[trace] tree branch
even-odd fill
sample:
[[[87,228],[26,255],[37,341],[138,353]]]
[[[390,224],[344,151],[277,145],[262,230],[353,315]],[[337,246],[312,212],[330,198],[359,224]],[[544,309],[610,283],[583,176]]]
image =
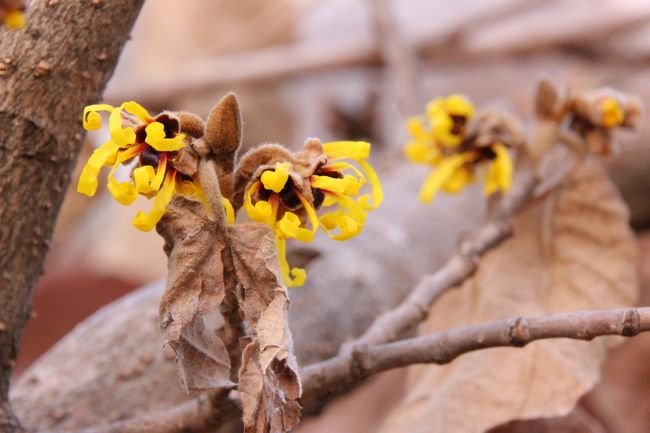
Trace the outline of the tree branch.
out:
[[[4,246],[0,259],[0,432],[13,432],[20,429],[8,406],[8,387],[24,325],[30,314],[30,306],[35,285],[43,270],[43,264],[55,222],[82,142],[81,113],[84,105],[98,100],[117,62],[119,55],[144,0],[83,1],[55,1],[31,1],[25,30],[0,34],[0,151],[0,245]]]
[[[610,335],[634,336],[642,332],[650,332],[650,307],[609,310],[576,312],[528,318],[520,317],[478,325],[463,327],[382,345],[356,346],[353,351],[305,368],[302,372],[304,400],[323,397],[332,392],[355,384],[377,373],[395,368],[421,363],[436,364],[447,364],[462,354],[482,349],[511,346],[520,347],[537,340],[555,338],[567,338],[581,340],[590,340],[596,337]]]
[[[424,276],[405,300],[395,308],[377,318],[363,335],[343,345],[342,352],[351,352],[355,346],[383,344],[394,341],[417,325],[427,317],[432,304],[447,290],[458,285],[474,274],[478,267],[478,259],[488,251],[499,245],[512,234],[512,217],[532,196],[537,184],[532,171],[524,169],[521,178],[514,182],[512,191],[502,199],[491,220],[474,235],[462,241],[457,252],[435,273]]]
[[[340,389],[347,389],[377,373],[414,364],[446,364],[463,354],[477,350],[500,347],[520,347],[537,340],[556,338],[587,340],[606,335],[618,335],[630,337],[650,330],[650,307],[611,310],[585,311],[535,317],[519,317],[477,325],[462,327],[388,344],[357,346],[352,351],[302,369],[303,396],[300,402],[304,405],[324,398]],[[216,411],[214,406],[198,398],[164,412],[159,412],[98,428],[81,430],[73,433],[143,433],[151,431],[166,433],[179,433],[185,431],[196,433],[212,431],[216,427],[239,417],[236,404],[230,399],[218,400],[224,405]]]

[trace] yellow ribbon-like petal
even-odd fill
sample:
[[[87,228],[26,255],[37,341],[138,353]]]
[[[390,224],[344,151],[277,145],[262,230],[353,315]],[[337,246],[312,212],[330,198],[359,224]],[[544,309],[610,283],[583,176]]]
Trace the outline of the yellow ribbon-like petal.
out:
[[[301,268],[294,268],[290,269],[289,265],[286,259],[286,241],[276,237],[275,241],[278,254],[279,265],[283,280],[286,286],[289,287],[301,286],[305,283],[307,276],[306,271]]]
[[[175,151],[179,150],[185,146],[185,134],[178,134],[171,138],[166,138],[163,124],[159,122],[153,122],[145,127],[146,135],[145,141],[155,149],[160,152],[171,151]]]
[[[497,144],[492,148],[496,154],[496,158],[492,161],[486,171],[485,176],[484,194],[488,196],[500,190],[506,192],[510,189],[512,181],[513,171],[513,161],[506,147],[501,144]]]
[[[371,210],[375,209],[379,207],[383,201],[383,188],[377,174],[372,166],[368,163],[364,161],[359,161],[359,164],[365,172],[369,182],[372,187],[372,204],[367,204],[366,207],[367,210]]]
[[[147,110],[135,101],[129,101],[122,104],[122,108],[130,113],[134,115],[139,119],[144,122],[148,122],[152,120],[152,119]]]
[[[440,159],[440,150],[431,143],[425,143],[418,141],[408,142],[404,149],[404,154],[411,162],[421,164],[428,164],[435,165]]]
[[[420,191],[419,197],[423,203],[427,203],[431,202],[443,186],[454,174],[460,167],[474,157],[472,154],[467,153],[450,156],[442,160],[438,166],[425,180]]]
[[[122,110],[120,106],[112,110],[109,119],[109,128],[112,140],[114,141],[122,147],[134,144],[136,139],[135,131],[130,127],[122,128]]]
[[[445,98],[441,97],[438,97],[428,103],[426,107],[427,116],[431,120],[435,118],[440,115],[446,115],[448,114],[446,109]]]
[[[235,222],[235,214],[234,209],[230,201],[226,198],[222,196],[221,199],[222,204],[223,204],[227,222],[230,224],[234,224]]]
[[[370,153],[371,143],[360,141],[336,141],[323,144],[323,150],[330,160],[334,160],[346,158],[356,161],[367,159]]]
[[[305,242],[311,242],[314,236],[314,232],[308,229],[301,227],[302,223],[299,218],[295,213],[286,211],[281,220],[276,223],[276,233],[278,237],[283,239],[292,238]]]
[[[102,119],[100,114],[97,112],[104,111],[111,112],[116,108],[108,104],[94,104],[85,107],[83,113],[83,125],[84,129],[89,130],[96,130],[100,128],[102,123]]]
[[[135,227],[142,231],[150,231],[164,215],[167,206],[173,197],[175,190],[175,182],[176,170],[169,170],[166,176],[162,186],[159,192],[156,196],[153,203],[152,208],[148,214],[141,211],[138,212],[132,222]]]
[[[454,194],[459,192],[463,190],[468,184],[473,183],[475,179],[474,175],[472,171],[465,167],[462,167],[457,170],[454,173],[442,186],[442,190],[448,193]]]
[[[452,94],[446,98],[445,102],[446,110],[449,115],[454,116],[464,117],[470,119],[474,114],[475,108],[473,103],[465,96],[461,94]]]
[[[260,183],[254,183],[245,193],[243,207],[249,217],[255,221],[265,223],[274,229],[275,223],[275,219],[277,211],[277,203],[275,207],[270,202],[263,200],[259,200],[253,205],[251,196],[260,188]]]
[[[115,157],[119,149],[119,145],[114,142],[109,140],[93,151],[91,155],[83,169],[78,182],[77,191],[88,196],[93,196],[96,192],[98,183],[97,179],[100,171],[108,159]]]
[[[289,163],[287,162],[281,163],[277,162],[274,169],[270,170],[267,170],[263,172],[260,179],[265,189],[278,193],[283,189],[288,179],[289,175]]]
[[[427,131],[425,127],[424,120],[421,116],[415,116],[407,119],[406,128],[408,132],[415,140],[420,141],[425,141],[429,139],[430,135]]]
[[[112,196],[120,203],[124,205],[130,205],[137,198],[138,192],[135,185],[130,182],[118,182],[113,176],[118,166],[124,162],[136,156],[144,150],[144,146],[135,146],[137,147],[132,147],[119,153],[112,169],[108,176],[108,189]]]
[[[447,114],[437,116],[432,122],[433,133],[437,142],[447,147],[456,147],[462,142],[462,136],[454,134],[452,131],[454,126],[454,120]]]
[[[22,12],[18,10],[13,10],[8,12],[5,16],[5,20],[4,22],[5,26],[9,29],[15,30],[23,28],[25,24],[25,20],[24,16]]]

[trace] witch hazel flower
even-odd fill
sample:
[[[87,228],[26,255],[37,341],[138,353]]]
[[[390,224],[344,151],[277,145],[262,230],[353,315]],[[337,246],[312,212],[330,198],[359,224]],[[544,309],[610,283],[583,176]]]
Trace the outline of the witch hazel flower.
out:
[[[293,153],[278,145],[265,145],[257,148],[242,157],[235,172],[235,207],[241,206],[251,219],[268,225],[275,234],[281,272],[286,286],[302,286],[306,279],[305,269],[289,267],[286,257],[286,239],[293,239],[304,242],[311,242],[320,228],[334,240],[344,241],[356,236],[361,232],[366,221],[367,213],[377,208],[381,204],[383,197],[382,188],[375,170],[367,161],[371,146],[369,142],[343,141],[323,143],[316,139],[308,139],[301,151]]]
[[[405,155],[411,162],[430,165],[433,169],[424,182],[418,195],[423,203],[430,203],[440,191],[453,194],[462,191],[466,186],[475,182],[477,173],[482,172],[484,180],[483,192],[487,196],[500,192],[507,192],[511,187],[513,172],[513,162],[510,151],[515,145],[519,145],[523,139],[516,121],[504,113],[493,110],[477,114],[474,104],[464,95],[454,94],[445,98],[439,97],[430,102],[424,115],[411,118],[407,121],[407,129],[412,139],[405,145]]]
[[[103,167],[112,167],[108,175],[107,189],[116,201],[124,205],[131,205],[140,195],[153,200],[150,212],[139,211],[131,223],[141,231],[150,231],[164,215],[167,206],[175,194],[205,202],[204,194],[197,177],[197,157],[189,146],[190,137],[180,132],[181,124],[178,116],[173,113],[165,112],[152,117],[144,107],[130,100],[117,107],[106,104],[87,105],[83,114],[83,125],[86,130],[96,130],[102,126],[102,112],[110,113],[108,122],[110,134],[110,139],[97,148],[92,154],[83,169],[77,187],[78,192],[93,197],[97,190],[99,173]],[[120,165],[125,165],[135,163],[130,179],[125,182],[118,182],[113,175]],[[228,199],[222,198],[229,222],[234,221],[234,212]]]

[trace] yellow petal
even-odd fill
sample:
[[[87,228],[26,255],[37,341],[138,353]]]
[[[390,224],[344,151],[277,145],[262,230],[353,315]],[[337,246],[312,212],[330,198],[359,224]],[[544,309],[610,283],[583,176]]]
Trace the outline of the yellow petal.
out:
[[[611,97],[607,97],[602,101],[600,106],[602,114],[602,123],[605,128],[612,128],[621,125],[625,117],[625,113],[621,105],[615,98]]]
[[[91,155],[83,169],[78,182],[77,191],[92,197],[96,192],[97,186],[98,185],[97,178],[101,169],[109,158],[114,158],[119,149],[119,146],[111,140],[109,140],[93,151]]]
[[[475,108],[472,102],[465,96],[461,94],[452,94],[446,98],[445,102],[446,110],[449,115],[470,118],[474,115]]]
[[[112,110],[109,119],[109,128],[112,140],[122,147],[133,144],[135,143],[136,137],[135,131],[130,127],[122,128],[122,110],[120,106]]]
[[[139,104],[133,101],[129,101],[122,104],[122,108],[130,113],[134,115],[139,119],[144,122],[151,121],[152,119],[147,110]]]
[[[363,225],[354,219],[347,215],[343,215],[336,219],[336,226],[340,229],[341,233],[338,235],[332,236],[332,239],[342,241],[347,240],[357,235],[361,232]]]
[[[357,161],[369,158],[371,143],[360,141],[336,141],[334,142],[323,143],[323,147],[324,153],[332,160],[347,158]]]
[[[263,172],[260,179],[265,189],[278,193],[283,189],[288,179],[289,173],[289,163],[286,162],[282,163],[277,162],[274,169],[270,170],[267,170]]]
[[[433,100],[427,104],[426,111],[429,119],[433,119],[440,115],[447,115],[445,103],[445,99],[441,97],[438,97]]]
[[[185,146],[185,134],[178,134],[171,138],[166,138],[163,124],[159,122],[152,122],[145,128],[146,134],[145,142],[158,151],[162,152],[169,151],[177,151]]]
[[[462,137],[453,133],[452,132],[454,125],[454,120],[447,114],[436,117],[432,122],[433,131],[435,138],[435,140],[446,147],[456,147],[462,142]]]
[[[6,14],[4,23],[7,28],[14,30],[23,28],[25,24],[25,20],[24,16],[22,12],[18,10],[12,10]]]
[[[108,189],[112,196],[120,203],[124,205],[130,205],[137,198],[138,192],[135,185],[130,182],[118,182],[113,176],[118,166],[124,162],[136,156],[144,150],[144,146],[135,146],[137,147],[132,147],[119,153],[112,169],[108,176]]]
[[[406,157],[413,163],[426,164],[434,164],[438,162],[440,158],[440,150],[432,143],[426,143],[415,141],[408,143],[405,147],[404,152]]]
[[[147,166],[136,167],[133,171],[133,176],[137,192],[143,194],[148,193],[153,191],[151,184],[155,176],[155,169],[151,166],[147,165]]]
[[[326,190],[337,193],[342,194],[350,187],[348,184],[350,182],[350,178],[335,178],[327,176],[313,175],[310,179],[310,183],[312,187]]]
[[[302,223],[297,215],[292,212],[285,212],[283,217],[276,225],[276,233],[279,238],[293,238],[305,242],[311,242],[314,236],[314,232],[308,229],[300,227]]]
[[[438,166],[425,180],[420,191],[420,199],[423,203],[427,203],[431,202],[445,183],[453,176],[456,171],[473,156],[469,154],[457,154],[443,159]]]
[[[424,120],[422,117],[419,116],[415,117],[411,117],[407,119],[407,123],[406,127],[408,132],[414,139],[419,140],[427,140],[429,137],[429,135],[425,129]]]
[[[85,107],[83,113],[83,125],[84,129],[89,130],[96,130],[100,128],[102,123],[102,119],[100,114],[97,112],[104,111],[110,112],[115,109],[113,106],[106,104],[93,104]]]
[[[301,268],[294,268],[290,270],[286,257],[286,244],[284,239],[275,238],[276,246],[278,254],[279,265],[283,280],[287,287],[301,286],[305,283],[307,275],[305,270]]]
[[[263,200],[259,200],[253,205],[251,196],[259,189],[260,183],[258,182],[253,184],[244,194],[244,202],[243,207],[249,217],[255,221],[262,222],[268,224],[270,227],[275,229],[275,219],[278,205],[274,206],[270,202]]]
[[[164,215],[167,206],[173,197],[175,190],[175,182],[176,170],[169,170],[166,176],[162,186],[159,192],[156,196],[153,203],[152,208],[148,214],[141,211],[138,212],[132,222],[135,227],[142,231],[150,231]]]
[[[372,187],[372,204],[367,208],[370,210],[375,209],[379,207],[383,201],[383,189],[380,181],[375,171],[372,166],[368,163],[364,161],[360,161],[359,164],[365,172],[369,182]]]
[[[234,209],[230,201],[226,198],[222,196],[221,198],[222,204],[223,204],[226,216],[226,219],[229,224],[234,224],[235,220],[235,216]]]
[[[472,172],[468,168],[462,167],[457,170],[454,173],[444,184],[442,187],[442,190],[448,193],[454,194],[459,192],[463,190],[465,186],[471,183],[475,180]]]
[[[513,169],[513,164],[512,159],[506,147],[500,143],[492,147],[496,154],[496,158],[491,162],[485,174],[485,179],[484,194],[488,196],[500,190],[506,192],[510,189],[512,181]]]

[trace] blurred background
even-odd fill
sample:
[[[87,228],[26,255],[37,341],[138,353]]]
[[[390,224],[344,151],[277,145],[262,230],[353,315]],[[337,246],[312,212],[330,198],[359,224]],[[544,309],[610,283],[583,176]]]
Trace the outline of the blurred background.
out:
[[[535,79],[546,76],[563,88],[578,90],[607,85],[638,95],[650,106],[650,1],[641,0],[458,0],[451,2],[420,0],[213,0],[154,0],[146,3],[116,72],[104,95],[109,104],[134,99],[153,112],[164,109],[189,110],[205,116],[225,92],[232,90],[239,96],[244,118],[244,145],[248,147],[265,142],[277,142],[296,148],[309,136],[331,139],[367,139],[373,143],[373,158],[388,180],[403,176],[404,118],[422,111],[426,102],[436,96],[457,92],[468,94],[478,105],[496,105],[516,112],[530,120]],[[138,208],[149,208],[146,200],[128,208],[118,205],[104,191],[92,201],[77,193],[74,181],[60,216],[43,278],[37,290],[34,313],[23,340],[18,367],[20,372],[82,320],[102,306],[146,283],[165,277],[167,261],[156,233],[140,233],[129,224]],[[604,431],[631,433],[624,423],[633,421],[650,431],[650,339],[646,336],[633,339],[615,351],[606,363],[604,382],[581,404],[602,424]],[[645,145],[649,134],[647,124],[637,133],[621,137],[622,154],[606,162],[630,209],[642,248],[641,272],[646,306],[650,300],[650,214],[650,153]],[[372,431],[392,402],[377,397],[384,386],[393,389],[403,383],[400,371],[378,378],[326,412],[320,420],[306,422],[301,431]],[[460,199],[440,202],[439,211],[458,216],[446,222],[449,247],[467,224],[456,210],[466,205]],[[614,401],[635,413],[621,420],[597,409]],[[91,134],[79,161],[85,161],[95,145],[102,142],[101,134]],[[411,169],[416,184],[424,178],[425,168]],[[416,204],[416,189],[403,189],[407,198]],[[639,368],[625,368],[631,358]],[[442,259],[450,251],[437,251]]]

